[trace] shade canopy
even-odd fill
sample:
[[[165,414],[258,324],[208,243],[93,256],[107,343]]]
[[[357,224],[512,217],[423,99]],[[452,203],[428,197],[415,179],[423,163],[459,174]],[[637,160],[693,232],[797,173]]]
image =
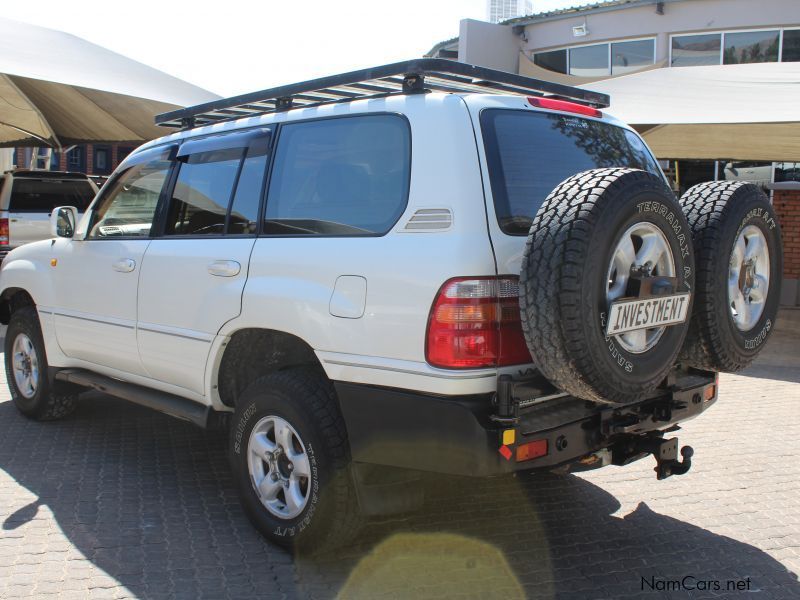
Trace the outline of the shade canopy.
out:
[[[755,64],[657,69],[592,83],[585,87],[611,95],[611,105],[607,112],[638,128],[658,157],[665,158],[761,160],[772,161],[800,161],[800,63],[762,63]]]
[[[163,135],[164,131],[154,125],[154,115],[181,107],[219,99],[215,94],[70,34],[0,18],[0,142],[0,146],[47,145],[58,147],[95,141],[140,143]]]

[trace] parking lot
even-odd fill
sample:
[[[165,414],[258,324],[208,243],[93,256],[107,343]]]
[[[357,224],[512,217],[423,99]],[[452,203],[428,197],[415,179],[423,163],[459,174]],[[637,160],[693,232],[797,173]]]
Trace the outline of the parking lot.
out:
[[[3,378],[0,400],[0,598],[164,598],[379,597],[486,597],[599,598],[728,597],[758,592],[761,598],[800,598],[800,315],[786,312],[771,345],[755,365],[741,375],[722,375],[720,401],[708,413],[685,425],[678,437],[696,449],[691,474],[657,483],[650,458],[624,468],[613,467],[579,475],[547,475],[478,480],[438,477],[426,482],[426,507],[412,516],[371,524],[355,543],[333,556],[293,559],[261,539],[240,511],[225,458],[225,437],[94,392],[86,395],[74,416],[59,423],[35,423],[22,418],[13,407]]]

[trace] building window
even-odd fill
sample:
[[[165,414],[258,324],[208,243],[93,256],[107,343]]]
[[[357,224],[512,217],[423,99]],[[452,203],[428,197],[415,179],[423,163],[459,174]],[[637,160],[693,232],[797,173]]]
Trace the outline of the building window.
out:
[[[534,54],[534,62],[536,65],[548,70],[564,74],[568,73],[567,56],[567,49],[553,51]]]
[[[85,157],[84,148],[81,146],[74,146],[67,154],[67,171],[85,172]]]
[[[796,162],[780,162],[775,163],[774,174],[774,182],[800,182],[800,163]]]
[[[655,38],[641,40],[623,41],[599,44],[535,53],[533,57],[534,64],[541,67],[555,72],[585,77],[604,77],[612,74],[623,74],[633,72],[654,63],[655,57]]]
[[[591,77],[601,77],[609,74],[609,56],[607,43],[569,49],[569,73],[574,76]]]
[[[611,44],[612,74],[618,75],[633,72],[654,63],[655,47],[655,39],[621,42],[616,42]]]
[[[93,173],[98,174],[109,174],[111,171],[111,148],[108,146],[94,145],[93,158],[94,166]]]
[[[726,33],[724,39],[723,64],[759,63],[768,62],[778,62],[780,31],[774,30],[771,31]]]
[[[671,65],[675,67],[708,65],[757,63],[785,61],[790,62],[800,61],[800,29],[776,30],[762,31],[736,31],[706,34],[673,36],[671,43]]]
[[[672,38],[671,66],[677,67],[709,65],[720,65],[721,34],[703,34],[700,35],[676,36]]]
[[[795,62],[800,61],[800,29],[794,30],[784,30],[783,35],[782,62]]]
[[[767,192],[767,186],[771,183],[773,166],[771,162],[747,161],[720,161],[718,168],[718,179],[730,181],[743,181],[753,183],[757,185]]]
[[[129,146],[118,146],[117,151],[117,164],[119,164],[129,155],[133,152],[134,148]]]

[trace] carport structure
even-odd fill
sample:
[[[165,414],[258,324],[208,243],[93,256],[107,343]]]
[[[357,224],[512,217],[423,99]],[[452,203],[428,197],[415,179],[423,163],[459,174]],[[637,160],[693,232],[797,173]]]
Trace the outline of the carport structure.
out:
[[[0,147],[47,146],[60,149],[74,144],[97,142],[130,142],[137,144],[163,135],[163,130],[156,127],[153,121],[154,115],[181,107],[218,99],[217,95],[126,57],[67,33],[0,18]]]
[[[800,62],[768,63],[655,69],[593,83],[585,87],[611,95],[611,107],[606,111],[632,125],[640,132],[657,157],[664,159],[767,161],[774,163],[790,163],[790,167],[783,171],[784,181],[771,184],[773,203],[781,223],[784,246],[784,280],[781,303],[792,306],[800,305],[800,162]],[[675,173],[676,179],[680,182],[680,173]]]

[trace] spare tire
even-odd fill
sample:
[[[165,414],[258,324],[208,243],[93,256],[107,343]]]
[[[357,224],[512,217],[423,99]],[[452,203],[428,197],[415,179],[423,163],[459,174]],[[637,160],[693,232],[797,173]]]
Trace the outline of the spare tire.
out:
[[[695,185],[682,196],[680,201],[692,231],[696,265],[696,294],[690,330],[680,359],[690,366],[715,371],[734,372],[747,367],[761,350],[773,329],[778,310],[783,262],[780,229],[775,213],[766,195],[755,184],[744,182],[716,181]]]
[[[673,365],[687,334],[692,289],[694,284],[694,261],[689,228],[678,201],[661,176],[640,170],[623,168],[605,168],[582,172],[561,182],[546,199],[533,220],[521,266],[520,297],[523,328],[527,344],[540,371],[556,386],[574,396],[594,401],[615,404],[635,402],[659,385]],[[685,322],[609,336],[605,334],[611,302],[634,295],[635,275],[670,278],[669,295],[683,294]]]

